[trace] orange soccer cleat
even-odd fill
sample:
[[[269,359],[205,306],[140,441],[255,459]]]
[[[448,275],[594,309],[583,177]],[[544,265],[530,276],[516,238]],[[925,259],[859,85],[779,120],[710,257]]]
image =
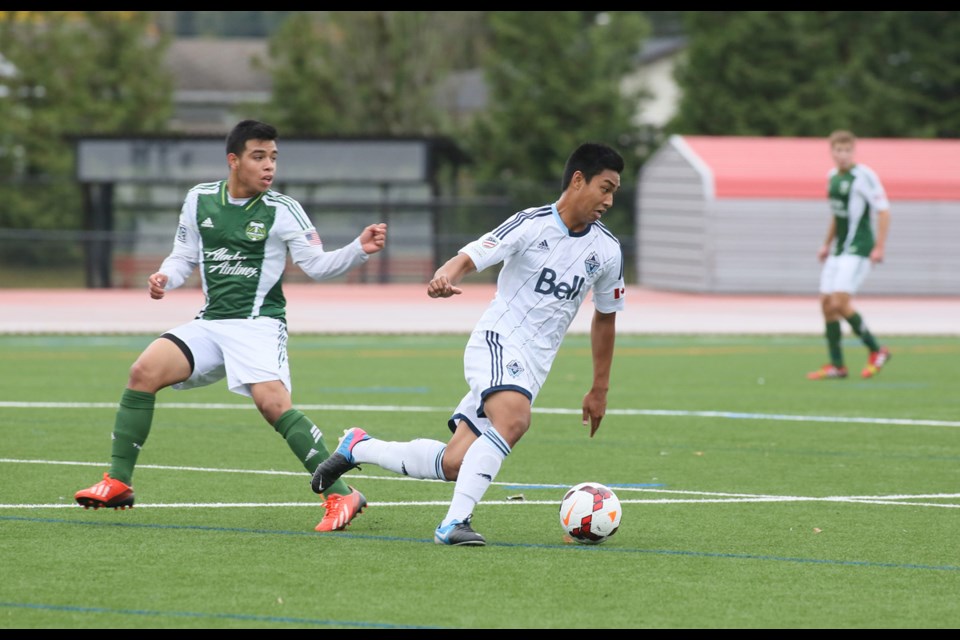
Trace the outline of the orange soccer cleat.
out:
[[[345,529],[356,516],[361,513],[367,502],[363,495],[354,488],[350,487],[350,493],[346,495],[330,494],[323,504],[327,512],[315,529],[316,531],[323,532],[336,531]]]
[[[830,379],[840,379],[848,377],[848,371],[846,367],[838,367],[832,364],[825,364],[820,368],[807,374],[807,378],[811,380]]]
[[[887,347],[882,347],[879,351],[871,352],[867,364],[861,372],[862,378],[871,378],[878,374],[883,367],[892,357]]]
[[[86,508],[98,509],[102,507],[117,509],[133,508],[134,504],[134,492],[132,487],[118,480],[111,478],[108,473],[104,473],[103,480],[88,488],[77,492],[75,496],[76,502]]]

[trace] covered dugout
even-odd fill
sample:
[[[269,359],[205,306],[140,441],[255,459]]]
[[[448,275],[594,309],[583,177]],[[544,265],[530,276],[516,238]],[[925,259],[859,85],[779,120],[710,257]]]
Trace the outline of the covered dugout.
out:
[[[639,175],[636,214],[637,283],[656,289],[718,293],[817,294],[820,266],[816,254],[825,237],[831,216],[827,199],[827,173],[833,166],[827,138],[782,138],[703,136],[672,136],[645,164]],[[880,295],[960,295],[960,252],[956,249],[960,234],[960,140],[873,139],[859,138],[855,160],[872,167],[883,182],[891,203],[891,224],[884,263],[876,265],[860,293]]]
[[[358,276],[379,283],[402,281],[404,277],[423,283],[446,253],[437,244],[442,225],[442,200],[455,193],[458,171],[469,159],[452,140],[441,137],[358,138],[279,138],[279,166],[274,189],[299,200],[315,224],[327,249],[336,249],[351,241],[366,225],[375,222],[389,223],[389,241],[383,250],[346,277]],[[148,134],[132,137],[106,135],[76,137],[76,176],[84,195],[86,277],[88,288],[141,286],[170,251],[183,199],[188,189],[197,183],[225,179],[228,175],[224,135],[169,136]],[[291,278],[306,278],[296,267],[288,272]]]

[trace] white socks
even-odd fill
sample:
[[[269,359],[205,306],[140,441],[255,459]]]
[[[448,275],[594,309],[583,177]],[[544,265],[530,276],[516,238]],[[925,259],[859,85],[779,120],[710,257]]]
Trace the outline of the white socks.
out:
[[[509,446],[496,430],[491,427],[468,448],[458,475],[453,498],[446,516],[440,526],[448,525],[453,520],[462,521],[472,514],[475,506],[480,501],[500,470],[501,464],[511,450]]]
[[[417,439],[407,442],[385,441],[372,438],[355,444],[351,453],[358,464],[371,463],[393,472],[420,479],[445,479],[442,469],[442,456],[447,444],[439,441],[426,439]]]

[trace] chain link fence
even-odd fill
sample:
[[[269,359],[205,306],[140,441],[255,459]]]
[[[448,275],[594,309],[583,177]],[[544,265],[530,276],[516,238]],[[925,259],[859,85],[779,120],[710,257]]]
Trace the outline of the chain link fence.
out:
[[[155,272],[172,247],[182,199],[190,185],[126,185],[111,192],[111,221],[91,224],[79,187],[74,198],[63,198],[70,186],[19,182],[0,184],[0,235],[0,288],[137,288],[145,286],[147,276]],[[327,250],[337,249],[353,240],[366,225],[376,222],[388,223],[388,246],[362,266],[334,281],[374,284],[426,282],[437,267],[462,247],[524,207],[543,204],[558,196],[555,185],[543,188],[544,200],[518,203],[507,197],[438,197],[414,202],[377,197],[336,200],[314,197],[308,188],[284,188],[277,189],[299,199],[316,226]],[[604,223],[618,235],[623,248],[628,282],[634,273],[633,194],[624,188]],[[309,281],[308,277],[291,263],[284,277],[287,282]],[[477,281],[495,281],[497,269],[472,276]],[[12,191],[18,196],[2,200],[3,191]],[[197,274],[186,286],[200,286]],[[24,214],[23,207],[35,207],[33,215]],[[108,226],[109,232],[90,228]],[[9,209],[19,202],[20,210]]]

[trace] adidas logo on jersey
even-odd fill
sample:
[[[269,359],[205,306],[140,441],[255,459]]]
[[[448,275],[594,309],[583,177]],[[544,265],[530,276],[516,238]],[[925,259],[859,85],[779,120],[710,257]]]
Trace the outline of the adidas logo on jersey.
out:
[[[206,228],[213,228],[214,226],[213,221],[208,216],[201,224],[200,226]]]
[[[537,245],[537,249],[540,250],[549,250],[549,245],[546,239],[544,239]]]

